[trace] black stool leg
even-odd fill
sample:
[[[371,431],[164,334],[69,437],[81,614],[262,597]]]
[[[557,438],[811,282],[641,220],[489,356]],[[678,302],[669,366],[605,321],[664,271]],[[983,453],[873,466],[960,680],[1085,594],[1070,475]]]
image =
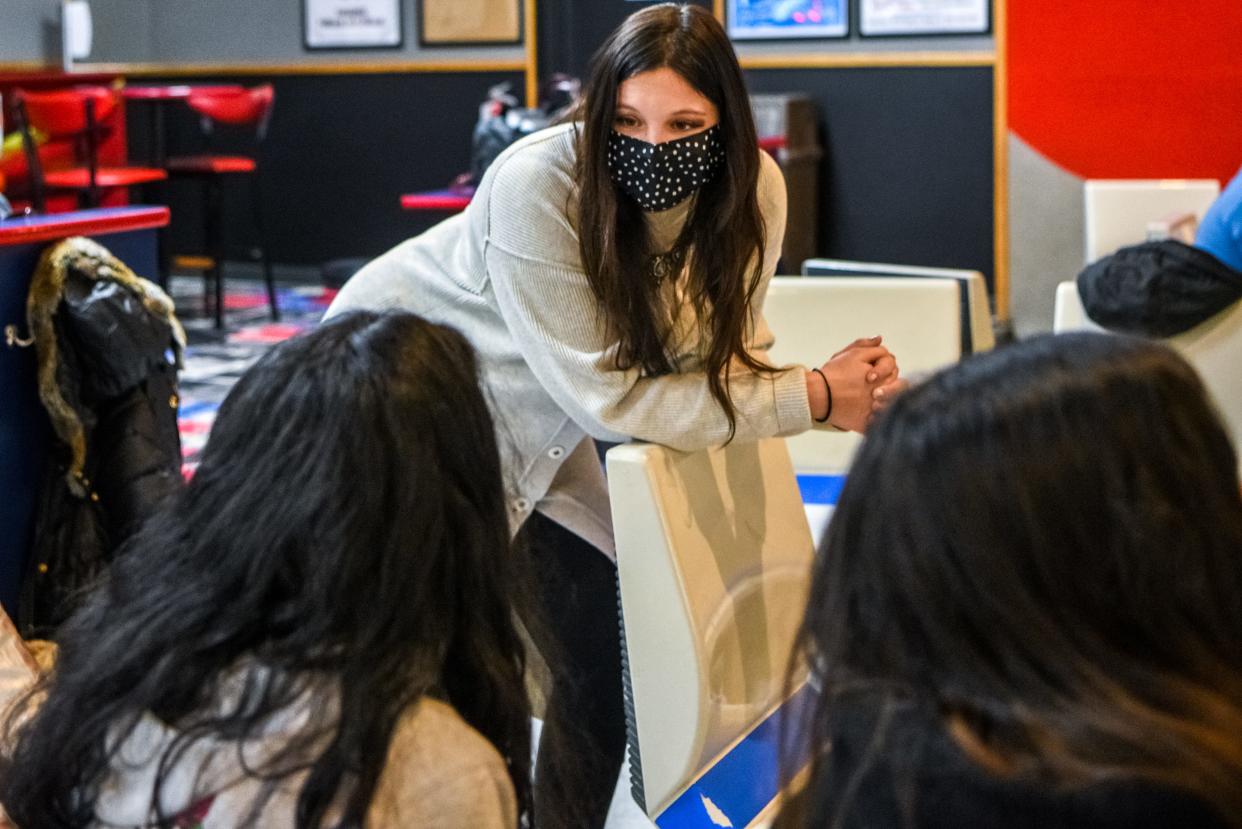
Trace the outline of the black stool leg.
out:
[[[156,280],[159,285],[166,293],[170,293],[170,244],[169,233],[170,223],[158,228],[156,235],[157,269]],[[167,204],[167,191],[160,184],[150,183],[140,187],[140,196],[145,204]]]
[[[268,252],[267,239],[262,209],[258,173],[250,177],[250,186],[253,216],[259,243],[259,248],[268,298],[271,317],[273,321],[279,321],[280,315],[270,258]]]
[[[223,329],[224,303],[224,251],[222,225],[222,193],[218,177],[211,177],[207,185],[208,203],[206,240],[208,252],[214,262],[209,273],[215,280],[214,290],[215,304],[215,329]],[[205,273],[205,279],[211,278]]]
[[[213,229],[211,189],[210,180],[200,179],[202,183],[202,200],[203,232],[202,245],[200,249],[204,255],[210,255]],[[204,317],[210,316],[212,312],[211,303],[213,285],[211,281],[211,270],[203,270],[201,273],[203,285],[202,298],[202,310]]]
[[[161,288],[171,296],[170,279],[171,272],[170,259],[169,224],[158,229],[156,237],[157,251],[157,281]]]

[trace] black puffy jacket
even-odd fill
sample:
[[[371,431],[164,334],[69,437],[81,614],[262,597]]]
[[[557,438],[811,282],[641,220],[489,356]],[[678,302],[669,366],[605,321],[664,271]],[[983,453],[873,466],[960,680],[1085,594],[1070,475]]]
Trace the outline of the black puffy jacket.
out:
[[[1077,277],[1078,291],[1087,315],[1098,324],[1110,330],[1150,337],[1170,337],[1193,328],[1242,299],[1242,273],[1234,270],[1207,251],[1170,239],[1128,246],[1089,265]]]
[[[184,334],[174,315],[172,302],[156,285],[138,277],[98,243],[74,237],[47,249],[39,261],[28,299],[28,320],[37,350],[39,394],[53,427],[53,444],[46,463],[36,513],[34,534],[18,610],[18,620],[24,636],[46,636],[73,611],[79,592],[97,577],[122,541],[131,534],[165,497],[181,486],[177,372],[181,364]]]

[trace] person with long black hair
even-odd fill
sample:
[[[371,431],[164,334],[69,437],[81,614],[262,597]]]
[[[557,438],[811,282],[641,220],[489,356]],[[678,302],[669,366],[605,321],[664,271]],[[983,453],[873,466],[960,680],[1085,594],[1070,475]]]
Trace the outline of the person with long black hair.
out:
[[[511,524],[529,547],[548,636],[537,639],[542,652],[559,652],[564,674],[551,690],[543,745],[569,757],[581,780],[573,786],[586,812],[576,829],[602,824],[624,752],[624,725],[613,538],[606,484],[592,441],[646,440],[685,450],[806,431],[816,421],[858,431],[899,381],[895,361],[878,337],[852,342],[820,366],[771,368],[763,356],[774,340],[761,314],[767,287],[777,267],[786,223],[785,185],[775,160],[760,150],[744,79],[731,43],[718,21],[701,6],[664,4],[647,7],[628,17],[594,55],[580,108],[569,122],[521,140],[494,160],[466,210],[384,254],[350,279],[330,310],[401,307],[461,328],[479,351],[496,418],[503,429]],[[564,811],[548,794],[560,778],[540,750],[537,797],[554,820]]]
[[[513,615],[515,586],[497,445],[471,347],[457,332],[409,314],[356,313],[276,346],[242,377],[223,403],[195,476],[122,550],[103,581],[58,633],[59,660],[8,723],[15,741],[0,778],[0,801],[19,827],[170,826],[422,827],[512,829],[531,818],[529,705],[524,685],[525,656]]]
[[[880,827],[957,828],[1242,827],[1242,504],[1234,450],[1194,370],[1165,346],[1095,333],[1040,337],[963,363],[899,397],[878,420],[857,454],[816,563],[795,665],[810,666],[822,692],[808,719],[791,730],[791,748],[809,739],[811,762],[803,785],[777,820],[777,827]]]

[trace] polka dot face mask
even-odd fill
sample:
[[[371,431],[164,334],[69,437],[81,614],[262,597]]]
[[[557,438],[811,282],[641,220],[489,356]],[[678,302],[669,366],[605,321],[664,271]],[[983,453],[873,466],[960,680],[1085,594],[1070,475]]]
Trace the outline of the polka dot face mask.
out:
[[[612,180],[645,211],[654,212],[666,210],[680,203],[713,178],[722,164],[724,157],[720,136],[719,124],[702,131],[676,140],[653,144],[613,131],[609,135],[607,163]]]

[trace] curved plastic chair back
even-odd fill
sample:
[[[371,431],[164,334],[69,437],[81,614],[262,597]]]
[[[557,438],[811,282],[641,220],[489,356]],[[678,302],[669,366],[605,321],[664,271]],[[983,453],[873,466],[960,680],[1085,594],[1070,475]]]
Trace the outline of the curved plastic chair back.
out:
[[[1084,261],[1088,264],[1125,246],[1141,243],[1147,239],[1149,225],[1170,215],[1189,213],[1200,219],[1220,194],[1220,183],[1213,179],[1167,180],[1117,180],[1089,179],[1084,182]]]
[[[256,125],[262,133],[274,104],[274,87],[270,84],[265,84],[240,92],[225,92],[208,89],[192,91],[187,100],[187,105],[202,117],[214,122],[236,126]]]
[[[34,143],[31,128],[38,129],[55,142],[68,143],[80,163],[85,165],[81,179],[73,178],[70,189],[85,189],[88,204],[98,205],[98,146],[105,131],[101,124],[118,109],[119,96],[112,88],[96,86],[84,86],[47,92],[18,91],[16,98],[16,114],[30,181],[31,199],[37,212],[45,212],[47,205],[47,179],[38,147]]]
[[[688,453],[653,445],[627,444],[608,451],[607,466],[615,534],[623,627],[631,775],[636,802],[656,816],[704,767],[780,705],[789,654],[804,611],[813,555],[811,535],[784,440],[777,438]]]
[[[990,306],[985,277],[978,271],[832,259],[808,259],[802,265],[803,276],[830,277],[856,277],[958,279],[961,294],[962,342],[962,355],[991,350],[995,344]]]
[[[913,378],[957,362],[962,357],[960,282],[955,278],[777,277],[771,281],[762,313],[776,341],[767,358],[776,365],[797,364],[816,367],[842,347],[856,338],[880,334],[899,362],[904,377]],[[861,438],[853,433],[813,430],[787,440],[795,468],[801,473],[840,474],[846,472]]]
[[[1087,316],[1077,290],[1077,284],[1073,281],[1067,281],[1058,284],[1056,291],[1053,324],[1053,329],[1056,334],[1068,331],[1106,331]]]
[[[112,90],[105,87],[78,87],[76,88],[41,92],[19,91],[18,100],[24,104],[26,116],[30,125],[52,138],[75,136],[87,131],[89,126],[86,101],[93,101],[95,126],[109,117],[117,105],[117,96]]]
[[[1190,330],[1162,341],[1178,351],[1198,372],[1211,395],[1232,437],[1235,451],[1242,451],[1242,384],[1239,380],[1239,367],[1242,363],[1242,300]],[[1107,331],[1089,318],[1083,309],[1076,282],[1066,281],[1057,286],[1053,328],[1056,333],[1079,330]],[[1242,456],[1239,456],[1239,470],[1242,474]]]

